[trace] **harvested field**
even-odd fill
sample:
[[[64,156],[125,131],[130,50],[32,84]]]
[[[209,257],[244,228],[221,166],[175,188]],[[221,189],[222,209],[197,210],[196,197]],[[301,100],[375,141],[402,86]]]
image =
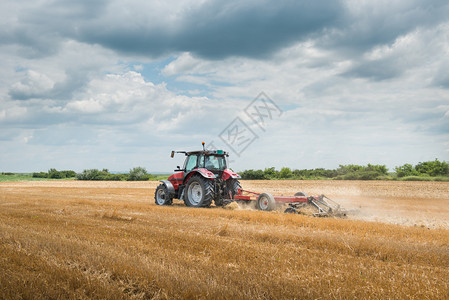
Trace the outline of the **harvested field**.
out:
[[[191,209],[177,202],[171,207],[155,206],[153,196],[157,182],[114,182],[46,181],[42,182],[14,182],[0,183],[0,291],[2,298],[62,298],[156,299],[165,298],[234,298],[238,299],[307,298],[368,298],[449,299],[449,183],[440,182],[269,181],[243,181],[245,189],[288,195],[301,191],[311,194],[322,193],[339,202],[352,212],[348,219],[319,218],[234,208]]]

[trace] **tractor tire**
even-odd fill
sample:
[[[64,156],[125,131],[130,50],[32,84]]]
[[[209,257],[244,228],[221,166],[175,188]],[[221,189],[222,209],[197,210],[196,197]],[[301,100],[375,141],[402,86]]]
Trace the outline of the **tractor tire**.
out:
[[[231,192],[233,197],[238,194],[239,189],[241,189],[242,188],[239,181],[235,179],[234,178],[231,182]]]
[[[160,184],[156,189],[155,194],[155,203],[158,205],[171,205],[173,201],[173,197],[170,196],[167,188],[164,184]]]
[[[239,189],[243,189],[242,188],[239,181],[235,179],[233,179],[232,182],[232,188],[231,193],[232,191],[232,197],[233,197],[239,194]],[[240,203],[244,205],[250,205],[255,201],[249,200],[236,200],[237,203]]]
[[[267,193],[263,193],[259,195],[259,196],[256,203],[256,208],[260,210],[267,211],[271,211],[276,209],[276,203],[274,198],[271,194]]]
[[[215,206],[220,207],[224,206],[224,202],[222,198],[219,197],[219,198],[214,199]]]
[[[234,196],[238,194],[238,190],[241,189],[241,186],[239,181],[235,179],[228,179],[226,182],[225,196],[224,196],[226,200],[229,196],[229,192],[230,190],[231,194],[233,200]],[[222,206],[224,205],[223,200],[219,195],[214,201],[216,206]]]
[[[206,179],[200,176],[192,176],[187,182],[184,197],[184,202],[186,206],[193,207],[208,207],[211,205],[214,195],[214,189],[212,180]]]

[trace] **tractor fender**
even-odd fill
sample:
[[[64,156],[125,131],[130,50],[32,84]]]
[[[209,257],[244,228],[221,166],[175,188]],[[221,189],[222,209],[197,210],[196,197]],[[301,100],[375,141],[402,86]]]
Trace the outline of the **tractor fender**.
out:
[[[193,169],[190,173],[189,172],[186,176],[184,182],[187,182],[193,175],[198,174],[207,179],[214,179],[216,178],[215,174],[214,174],[208,170],[204,168]]]
[[[162,182],[164,184],[168,191],[170,195],[171,196],[175,196],[175,189],[173,185],[170,181],[166,180],[162,180],[159,182]]]
[[[224,170],[222,177],[223,180],[228,180],[229,178],[236,179],[240,179],[241,177],[241,176],[234,172],[228,169]]]

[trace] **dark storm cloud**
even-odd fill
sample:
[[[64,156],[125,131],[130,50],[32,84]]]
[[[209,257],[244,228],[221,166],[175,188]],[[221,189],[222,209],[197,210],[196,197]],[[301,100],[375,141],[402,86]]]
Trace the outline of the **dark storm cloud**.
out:
[[[281,2],[265,1],[242,2],[238,1],[210,1],[201,6],[184,9],[174,21],[162,17],[155,19],[155,13],[150,11],[146,13],[139,10],[138,0],[126,8],[103,1],[76,2],[72,1],[56,1],[42,6],[25,8],[20,11],[17,24],[12,24],[0,31],[1,43],[13,43],[26,47],[23,56],[34,57],[50,55],[57,50],[61,39],[70,38],[93,44],[98,44],[122,53],[157,56],[169,53],[187,51],[203,57],[218,59],[230,56],[261,57],[274,52],[288,45],[306,38],[336,24],[344,9],[341,2],[332,0],[318,0],[314,1],[285,1]],[[142,10],[149,6],[142,2]]]
[[[449,67],[449,61],[446,61],[441,64],[439,69],[436,73],[431,83],[435,86],[447,89],[449,89],[449,71],[448,73]]]
[[[21,5],[17,15],[9,14],[6,17],[13,17],[8,20],[7,18],[1,23],[0,36],[0,45],[11,44],[19,45],[23,47],[19,51],[21,56],[29,58],[39,58],[54,54],[58,51],[61,41],[68,37],[74,36],[79,25],[84,23],[89,20],[98,16],[105,7],[105,1],[74,1],[63,0],[49,2],[45,4],[33,3],[27,3],[27,5]],[[4,7],[6,13],[13,4],[5,2]],[[20,5],[20,3],[14,3],[14,5]]]
[[[348,55],[364,52],[379,45],[383,45],[392,44],[397,38],[420,28],[430,27],[449,20],[449,3],[445,0],[430,1],[422,0],[417,0],[413,1],[393,1],[387,5],[374,1],[366,3],[360,3],[356,1],[351,2],[347,7],[348,9],[342,17],[342,21],[319,38],[319,45],[332,48]]]
[[[331,0],[320,0],[316,1],[250,2],[251,4],[239,1],[212,1],[202,6],[187,12],[174,24],[149,24],[151,28],[138,26],[143,23],[140,19],[125,18],[122,22],[111,24],[100,24],[92,23],[87,26],[94,26],[96,30],[85,27],[80,30],[77,38],[92,43],[99,43],[107,47],[123,52],[142,54],[160,55],[168,52],[189,51],[199,56],[216,59],[233,56],[260,57],[274,52],[292,43],[305,39],[313,33],[321,31],[328,26],[333,26],[342,13],[343,8],[340,2]]]
[[[362,62],[358,63],[347,71],[341,75],[357,78],[363,77],[371,79],[377,81],[390,79],[398,76],[403,73],[406,69],[401,66],[398,66],[395,62],[390,59],[385,59],[385,60]]]
[[[98,44],[121,53],[155,56],[187,51],[201,57],[219,59],[234,56],[253,57],[258,58],[267,56],[287,46],[306,39],[313,39],[323,48],[332,49],[344,55],[358,55],[377,45],[392,43],[397,37],[405,34],[421,26],[431,26],[447,19],[449,12],[447,1],[394,1],[388,5],[372,3],[347,2],[331,0],[301,1],[210,1],[200,5],[173,4],[165,9],[150,2],[131,1],[125,5],[112,1],[65,1],[53,1],[43,6],[25,8],[19,12],[18,23],[0,31],[3,43],[17,43],[28,47],[29,55],[44,55],[53,53],[57,49],[61,39],[69,38],[92,44]]]

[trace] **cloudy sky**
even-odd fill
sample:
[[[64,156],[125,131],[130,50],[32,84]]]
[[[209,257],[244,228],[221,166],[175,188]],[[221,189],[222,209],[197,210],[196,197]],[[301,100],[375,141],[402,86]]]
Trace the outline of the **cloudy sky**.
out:
[[[25,172],[70,169],[77,171],[92,168],[126,171],[140,165],[150,171],[169,171],[183,162],[184,157],[170,158],[170,150],[199,150],[202,140],[214,147],[230,151],[234,170],[289,166],[293,168],[334,168],[341,164],[385,163],[390,169],[403,164],[438,159],[449,160],[449,5],[447,0],[385,0],[371,1],[351,0],[279,1],[186,1],[100,0],[96,1],[2,0],[0,6],[0,171]]]

